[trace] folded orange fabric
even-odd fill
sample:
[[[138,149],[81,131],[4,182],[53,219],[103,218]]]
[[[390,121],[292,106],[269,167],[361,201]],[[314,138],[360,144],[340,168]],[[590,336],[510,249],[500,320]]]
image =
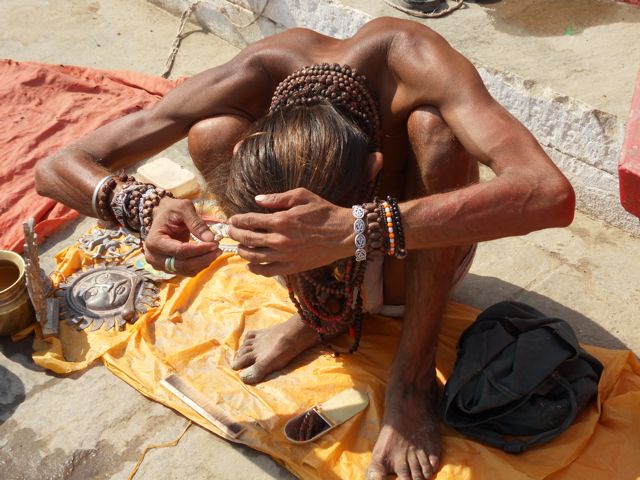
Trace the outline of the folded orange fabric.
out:
[[[29,217],[36,217],[36,231],[41,239],[49,235],[64,223],[76,217],[78,213],[50,199],[39,196],[34,188],[34,168],[37,162],[60,148],[73,142],[87,133],[120,116],[151,106],[176,85],[176,81],[132,72],[99,70],[83,67],[0,60],[0,147],[0,248],[21,252],[23,247],[22,222]]]

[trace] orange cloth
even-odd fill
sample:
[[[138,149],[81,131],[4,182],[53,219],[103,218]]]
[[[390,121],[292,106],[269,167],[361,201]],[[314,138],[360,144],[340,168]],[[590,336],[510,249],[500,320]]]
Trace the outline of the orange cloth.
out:
[[[145,395],[174,409],[220,436],[220,431],[162,387],[158,382],[170,373],[178,373],[247,429],[238,440],[242,443],[269,454],[302,479],[363,479],[380,426],[388,367],[395,353],[401,329],[401,320],[369,315],[365,320],[361,345],[356,355],[336,357],[321,354],[320,346],[300,355],[289,367],[256,386],[244,385],[230,366],[244,332],[269,326],[286,320],[293,311],[286,290],[274,280],[249,274],[240,258],[225,254],[194,278],[177,278],[166,283],[161,290],[162,307],[146,313],[122,332],[77,332],[67,325],[62,326],[60,339],[34,340],[34,359],[38,365],[61,374],[84,368],[98,358],[114,373]],[[435,478],[443,480],[502,479],[508,480],[559,479],[622,480],[637,478],[640,468],[640,364],[631,352],[587,347],[605,366],[599,389],[599,399],[584,412],[570,429],[550,443],[517,456],[510,455],[467,439],[443,425],[443,466]],[[283,435],[284,423],[294,415],[351,387],[366,391],[371,399],[367,409],[313,443],[302,445],[290,444]],[[437,351],[438,378],[442,381],[451,373],[455,360],[457,338],[477,316],[478,310],[452,303],[447,308]],[[92,261],[72,246],[57,257],[59,271],[67,275]],[[345,337],[335,342],[343,349],[350,345],[350,339]]]
[[[22,223],[29,217],[36,217],[36,231],[42,240],[66,222],[76,217],[78,213],[50,199],[39,196],[34,187],[34,167],[38,161],[117,117],[151,106],[176,85],[175,81],[131,72],[99,70],[81,67],[0,60],[0,144],[3,150],[0,159],[0,248],[21,252],[23,247]]]

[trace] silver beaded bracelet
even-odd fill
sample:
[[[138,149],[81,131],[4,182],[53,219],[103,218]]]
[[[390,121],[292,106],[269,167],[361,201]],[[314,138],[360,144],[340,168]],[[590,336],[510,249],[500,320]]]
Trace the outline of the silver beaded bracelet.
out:
[[[99,193],[104,185],[109,179],[114,177],[114,175],[107,175],[99,181],[94,190],[92,196],[91,205],[92,211],[94,214],[95,218],[100,218],[100,214],[99,214],[97,205],[98,197]]]
[[[367,211],[360,205],[354,205],[352,208],[352,212],[354,219],[354,223],[353,227],[356,235],[354,241],[356,249],[355,250],[355,257],[356,261],[361,262],[366,260],[367,256],[366,248],[367,240],[365,233],[367,229],[367,225],[364,219]]]

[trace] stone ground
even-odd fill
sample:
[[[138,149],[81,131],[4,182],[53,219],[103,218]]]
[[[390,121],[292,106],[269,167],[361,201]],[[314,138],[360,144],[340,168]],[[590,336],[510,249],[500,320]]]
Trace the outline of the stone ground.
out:
[[[144,446],[174,439],[187,421],[168,408],[148,400],[100,366],[64,378],[43,371],[32,363],[30,340],[14,343],[5,338],[0,340],[0,460],[1,479],[73,479],[106,478],[126,479]],[[640,332],[634,325],[640,311],[640,296],[637,292],[640,242],[625,233],[578,213],[572,226],[482,244],[470,275],[455,294],[455,299],[481,308],[504,299],[518,299],[571,322],[583,342],[614,348],[628,348],[640,353]],[[106,68],[131,69],[150,74],[160,74],[175,33],[178,19],[141,0],[102,0],[93,2],[77,0],[3,0],[0,4],[0,57]],[[265,455],[222,440],[194,425],[176,447],[150,451],[136,477],[142,479],[291,478],[290,474]],[[192,74],[231,58],[238,50],[210,35],[198,31],[184,40],[171,78]],[[48,240],[43,248],[44,269],[51,271],[53,253],[78,237],[91,223],[84,219]],[[568,88],[585,89],[590,99],[619,98],[609,111],[622,114],[624,97],[598,82],[582,82],[576,77]],[[183,142],[172,148],[168,154],[190,166]],[[509,33],[509,28],[497,25],[500,35]],[[499,35],[491,28],[483,38]],[[515,33],[512,41],[527,41]],[[521,2],[534,8],[535,0]]]

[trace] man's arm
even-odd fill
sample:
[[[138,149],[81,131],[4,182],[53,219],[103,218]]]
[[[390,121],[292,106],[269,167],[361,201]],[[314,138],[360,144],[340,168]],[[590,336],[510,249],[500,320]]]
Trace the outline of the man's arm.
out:
[[[397,85],[393,103],[408,114],[424,105],[437,107],[460,142],[469,153],[494,171],[496,177],[490,181],[465,187],[457,190],[408,201],[401,204],[407,249],[421,249],[469,244],[509,236],[525,234],[538,229],[565,226],[571,223],[576,205],[572,186],[544,152],[531,133],[491,97],[474,67],[436,33],[418,23],[387,19],[388,27],[398,32],[387,58]],[[268,194],[259,203],[264,207],[282,211],[275,214],[248,214],[232,217],[231,235],[243,245],[239,254],[250,262],[249,268],[254,272],[265,275],[288,274],[315,268],[354,254],[353,235],[349,211],[330,204],[307,191],[298,189],[280,194]]]
[[[229,63],[195,76],[173,90],[153,107],[123,117],[102,127],[54,155],[39,162],[36,171],[36,187],[39,194],[53,198],[88,216],[92,216],[91,199],[95,188],[99,181],[111,172],[128,166],[161,151],[187,135],[191,126],[202,119],[218,116],[235,116],[251,120],[265,110],[270,96],[271,80],[263,67],[258,44],[244,51]],[[165,197],[154,211],[154,221],[145,242],[145,255],[148,263],[162,270],[168,257],[175,257],[174,269],[182,275],[194,275],[207,266],[221,253],[212,233],[196,213],[192,202]],[[203,241],[199,243],[188,242],[190,232]]]
[[[508,236],[525,234],[543,228],[565,226],[572,222],[575,203],[573,190],[570,184],[545,153],[530,132],[491,97],[474,67],[440,37],[421,25],[415,24],[396,37],[389,56],[390,65],[398,80],[398,95],[414,109],[424,105],[437,106],[448,125],[469,154],[491,168],[497,176],[491,181],[405,203],[401,206],[405,222],[407,247],[411,249],[467,244]]]
[[[90,204],[92,192],[99,180],[111,171],[129,166],[140,160],[156,154],[186,136],[191,126],[199,120],[220,115],[234,115],[251,119],[264,107],[263,103],[268,96],[259,94],[269,88],[269,82],[255,49],[247,49],[227,64],[206,71],[186,81],[168,94],[152,108],[139,111],[116,120],[87,135],[74,144],[39,162],[36,171],[36,187],[39,194],[53,198],[87,215],[92,215]]]

